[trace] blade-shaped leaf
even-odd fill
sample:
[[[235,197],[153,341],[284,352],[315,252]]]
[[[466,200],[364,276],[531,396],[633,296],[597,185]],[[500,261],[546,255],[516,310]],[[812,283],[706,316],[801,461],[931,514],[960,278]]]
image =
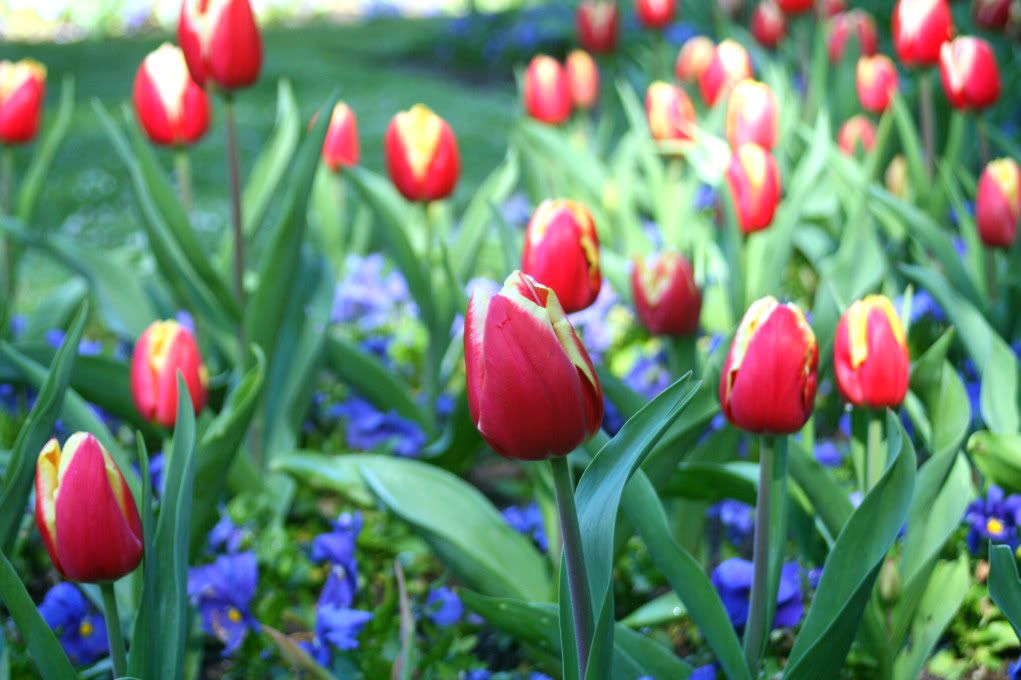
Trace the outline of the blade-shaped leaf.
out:
[[[1007,545],[990,545],[989,552],[990,571],[989,578],[989,593],[991,598],[1007,619],[1017,635],[1021,638],[1021,578],[1019,578],[1017,564],[1013,550]]]

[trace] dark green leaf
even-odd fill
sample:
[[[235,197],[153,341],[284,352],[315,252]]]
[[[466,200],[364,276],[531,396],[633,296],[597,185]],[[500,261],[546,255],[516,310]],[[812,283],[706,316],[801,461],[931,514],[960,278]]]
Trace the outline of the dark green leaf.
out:
[[[1014,552],[1008,545],[990,545],[989,552],[990,569],[989,580],[989,594],[993,601],[999,608],[1011,625],[1017,635],[1021,638],[1021,579],[1019,579],[1017,564]]]

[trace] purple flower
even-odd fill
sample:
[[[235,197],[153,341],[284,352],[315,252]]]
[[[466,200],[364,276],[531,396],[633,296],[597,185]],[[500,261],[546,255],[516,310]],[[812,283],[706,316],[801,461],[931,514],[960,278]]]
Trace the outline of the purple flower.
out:
[[[314,640],[300,645],[323,667],[331,665],[332,655],[331,647],[344,651],[356,649],[359,645],[358,638],[363,628],[372,618],[372,613],[348,608],[342,608],[327,604],[318,606]]]
[[[912,325],[927,317],[938,322],[946,321],[945,313],[929,292],[923,289],[915,290],[912,296],[909,320]],[[894,300],[894,307],[899,310],[903,308],[904,297],[900,296]]]
[[[361,513],[341,513],[330,532],[322,533],[313,540],[310,558],[316,562],[327,562],[331,568],[319,600],[320,606],[329,605],[340,608],[346,608],[352,605],[357,589],[357,564],[355,549],[357,537],[363,525]]]
[[[695,669],[689,677],[689,680],[716,680],[716,670],[714,665],[710,664]]]
[[[748,617],[750,594],[753,576],[753,562],[738,558],[731,558],[718,565],[711,575],[711,581],[718,592],[731,621],[737,630],[742,630]],[[799,568],[797,562],[788,562],[782,568],[773,627],[793,627],[800,622],[803,612],[803,606]]]
[[[442,587],[431,590],[426,601],[426,612],[428,616],[437,626],[444,628],[454,625],[460,620],[464,612],[464,606],[455,592],[448,587]]]
[[[715,206],[718,199],[718,194],[715,188],[706,184],[700,184],[696,193],[694,200],[694,204],[695,210],[700,212],[710,210]]]
[[[825,439],[816,443],[814,452],[816,460],[822,465],[826,467],[838,467],[842,464],[844,459],[841,451],[833,440]]]
[[[61,644],[70,659],[75,665],[89,665],[108,654],[107,632],[104,619],[92,606],[76,586],[68,582],[62,582],[49,589],[39,607],[39,612],[44,620],[58,636]]]
[[[607,281],[603,281],[599,294],[593,304],[584,310],[569,315],[569,320],[578,332],[588,352],[594,363],[599,363],[602,356],[612,347],[614,336],[613,329],[608,319],[612,309],[618,302],[618,297]]]
[[[348,256],[345,263],[347,274],[336,288],[332,315],[333,323],[356,323],[361,330],[368,332],[377,330],[391,322],[397,315],[415,313],[415,306],[411,302],[406,282],[399,271],[384,272],[385,263],[382,255],[376,253],[364,257]]]
[[[515,530],[530,537],[539,549],[544,552],[548,551],[548,543],[542,514],[537,503],[507,507],[502,512],[503,519]]]
[[[384,413],[378,410],[369,402],[358,397],[354,397],[345,402],[335,405],[329,409],[329,415],[335,418],[341,417],[346,419],[345,436],[348,445],[354,450],[369,451],[384,446],[389,446],[397,456],[412,457],[418,456],[426,442],[426,435],[417,424],[400,416],[394,410]]]
[[[1008,680],[1021,680],[1021,657],[1019,659],[1010,664],[1007,670],[1008,676]]]
[[[727,538],[732,545],[739,547],[747,545],[752,533],[754,525],[754,515],[753,508],[747,504],[734,500],[726,499],[707,509],[706,514],[711,519],[718,519],[726,530]]]
[[[195,333],[194,317],[186,310],[178,310],[175,316],[176,320],[180,326],[186,329],[193,334]]]
[[[230,656],[240,647],[250,629],[258,630],[259,625],[250,612],[250,604],[255,594],[258,582],[257,561],[252,551],[230,555],[221,555],[211,564],[189,569],[188,580],[188,596],[201,615],[204,632],[220,640],[225,646],[223,656]]]
[[[970,525],[967,540],[968,547],[972,554],[979,555],[987,542],[1008,544],[1015,551],[1018,547],[1018,527],[1021,522],[1021,495],[1013,494],[1007,497],[999,486],[992,484],[988,489],[985,499],[978,498],[968,506],[964,520]]]
[[[633,391],[648,400],[652,400],[668,387],[673,381],[661,354],[649,356],[643,354],[638,357],[631,367],[628,373],[624,378],[624,383]]]
[[[227,512],[221,506],[220,511],[220,519],[208,534],[208,548],[210,552],[216,552],[222,549],[231,554],[238,552],[247,532],[242,528],[236,526]]]

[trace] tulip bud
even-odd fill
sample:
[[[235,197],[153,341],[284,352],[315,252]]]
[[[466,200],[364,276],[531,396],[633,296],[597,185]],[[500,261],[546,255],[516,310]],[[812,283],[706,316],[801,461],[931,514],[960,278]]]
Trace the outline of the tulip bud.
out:
[[[800,309],[795,304],[782,304],[772,297],[765,297],[753,303],[742,319],[723,366],[719,390],[721,407],[729,422],[739,428],[752,433],[777,435],[793,433],[799,430],[811,415],[816,394],[818,350],[815,336]]]
[[[187,145],[198,141],[207,131],[209,123],[209,108],[207,94],[191,78],[181,48],[165,43],[145,58],[137,72],[134,85],[133,100],[136,116],[142,129],[153,143],[160,145]]]
[[[732,19],[737,17],[744,5],[744,0],[716,0],[717,6],[721,13]]]
[[[852,34],[857,38],[861,55],[873,56],[878,51],[878,38],[876,25],[871,15],[861,10],[854,10],[834,15],[829,23],[828,56],[831,63],[839,62],[843,57],[849,40]]]
[[[636,0],[636,6],[638,19],[640,24],[647,29],[662,29],[671,23],[674,19],[676,0]]]
[[[654,257],[649,262],[642,258],[636,258],[631,279],[632,291],[638,316],[651,334],[656,335],[685,336],[694,334],[698,328],[702,302],[701,293],[695,281],[691,265],[681,254],[667,252]]]
[[[733,154],[726,175],[727,182],[740,227],[744,235],[765,229],[771,224],[775,211],[780,199],[781,184],[776,161],[770,153],[757,144],[747,143],[737,148]]]
[[[587,308],[595,301],[601,286],[601,277],[599,263],[599,242],[593,218],[584,206],[572,200],[547,200],[540,204],[527,225],[522,256],[522,271],[540,283],[552,289],[566,312],[571,313]]]
[[[872,113],[881,114],[886,110],[898,88],[898,76],[895,65],[886,55],[869,56],[863,55],[859,59],[856,69],[856,83],[859,100],[863,108]]]
[[[568,454],[597,432],[603,419],[602,390],[588,354],[566,316],[554,292],[521,272],[514,272],[506,281],[502,291],[490,297],[477,293],[471,297],[465,318],[464,345],[468,404],[472,418],[480,433],[494,451],[508,458],[527,460],[539,460]]]
[[[715,49],[712,39],[699,35],[690,38],[685,42],[679,51],[675,66],[675,76],[680,82],[689,83],[697,82],[712,60]]]
[[[191,332],[172,321],[155,321],[143,332],[135,346],[132,357],[131,374],[131,387],[134,403],[140,414],[147,420],[158,423],[166,427],[172,427],[176,424],[178,396],[177,388],[178,384],[177,373],[181,374],[188,389],[196,414],[200,412],[206,401],[208,375],[195,339]]]
[[[558,61],[546,55],[536,55],[531,61],[525,75],[524,90],[524,102],[527,113],[533,118],[547,124],[557,125],[569,119],[572,112],[572,92],[567,73]]]
[[[846,5],[844,0],[823,0],[823,8],[824,16],[828,17],[832,17],[846,10]]]
[[[786,14],[792,15],[812,11],[815,7],[815,0],[776,0],[781,10]]]
[[[858,153],[859,148],[865,152],[871,151],[875,144],[875,129],[871,121],[863,115],[856,115],[849,119],[843,124],[838,133],[838,146],[843,153],[851,157]]]
[[[614,50],[617,44],[618,35],[619,13],[615,2],[602,2],[598,0],[582,0],[577,9],[576,20],[576,26],[580,45],[590,52],[598,54],[610,52]]]
[[[1021,169],[1016,161],[1010,158],[1002,158],[990,162],[984,170],[978,183],[975,208],[976,222],[980,238],[987,247],[1007,249],[1011,247],[1016,237],[1021,209]]]
[[[898,0],[893,12],[892,29],[895,48],[899,58],[905,64],[911,66],[934,66],[939,60],[942,43],[950,40],[954,31],[953,20],[947,0]]]
[[[881,295],[870,295],[852,303],[839,320],[834,341],[834,366],[839,390],[845,399],[853,405],[877,409],[898,407],[905,398],[909,382],[910,359],[903,326],[889,299]]]
[[[887,558],[882,567],[878,579],[878,588],[880,597],[883,603],[888,606],[892,606],[898,602],[902,593],[901,579],[897,562],[891,558]]]
[[[0,61],[0,143],[7,145],[23,144],[33,140],[38,129],[45,92],[46,68],[40,63],[30,59],[24,59],[17,62]]]
[[[694,107],[686,92],[680,87],[661,81],[656,81],[650,85],[646,95],[646,110],[651,134],[654,139],[662,141],[675,140],[679,141],[690,140],[694,138],[696,119]]]
[[[350,167],[358,164],[360,151],[356,116],[345,102],[338,102],[334,107],[324,141],[322,152],[322,159],[332,172],[336,172],[342,167]]]
[[[906,198],[908,185],[908,172],[906,160],[903,155],[897,154],[891,161],[885,173],[885,184],[888,191],[899,198]]]
[[[770,49],[775,48],[786,35],[786,17],[773,0],[763,0],[756,7],[752,15],[750,29],[753,36],[759,44]]]
[[[391,180],[403,196],[410,201],[427,202],[446,198],[453,192],[458,180],[460,171],[459,153],[456,139],[448,123],[424,105],[417,104],[409,110],[398,113],[392,119],[385,133],[384,144],[387,167]]]
[[[976,24],[983,28],[991,30],[1002,30],[1006,25],[1008,20],[1011,0],[974,0],[972,11],[973,18]]]
[[[55,568],[66,579],[82,582],[110,582],[127,575],[139,564],[143,551],[142,526],[134,498],[114,460],[93,435],[79,432],[69,437],[62,452],[58,440],[52,439],[45,445],[38,458],[35,483],[36,495],[35,513],[37,525]]]
[[[566,70],[572,102],[575,107],[582,110],[592,109],[597,104],[600,88],[600,77],[598,68],[593,58],[586,52],[582,50],[574,50],[568,56],[566,63]]]
[[[958,109],[982,110],[995,104],[1000,95],[1000,78],[995,56],[989,43],[979,38],[964,36],[943,44],[940,53],[940,74],[946,95],[952,106]]]
[[[730,39],[726,39],[716,46],[709,64],[699,77],[699,85],[702,98],[710,106],[714,106],[718,99],[743,79],[753,77],[753,71],[750,57],[746,49],[738,43]]]
[[[776,98],[769,85],[750,79],[745,79],[734,87],[729,97],[726,120],[726,128],[727,138],[732,148],[737,148],[747,143],[754,143],[769,151],[774,147],[778,134],[779,116]]]
[[[262,60],[262,41],[249,0],[184,0],[178,26],[178,40],[193,78],[198,85],[203,87],[210,82],[227,92],[253,85],[259,76]]]

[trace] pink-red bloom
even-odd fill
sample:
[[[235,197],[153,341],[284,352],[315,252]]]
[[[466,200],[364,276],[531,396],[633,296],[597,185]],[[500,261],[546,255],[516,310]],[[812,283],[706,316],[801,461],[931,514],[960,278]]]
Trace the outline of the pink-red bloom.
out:
[[[616,3],[597,0],[582,0],[577,9],[576,18],[576,25],[579,43],[582,47],[590,52],[598,54],[611,52],[616,48],[619,29],[619,13]]]
[[[202,360],[199,348],[192,333],[174,320],[154,322],[142,333],[133,351],[130,377],[132,395],[136,408],[145,419],[172,428],[176,423],[178,399],[178,372],[183,377],[196,413],[200,412],[206,402],[208,374]]]
[[[952,106],[959,109],[981,110],[989,107],[996,103],[1000,95],[1000,76],[995,56],[989,43],[979,38],[968,36],[963,36],[942,44],[939,61],[941,78],[946,95]]]
[[[554,291],[564,310],[569,314],[591,306],[598,295],[602,281],[599,262],[599,243],[594,221],[588,210],[582,204],[569,200],[547,200],[539,205],[529,222],[526,229],[521,268],[523,272]]]
[[[853,10],[839,13],[830,18],[827,49],[829,60],[834,64],[842,59],[848,44],[852,36],[857,40],[861,55],[875,55],[878,49],[878,38],[876,25],[871,15],[862,10]]]
[[[600,74],[596,63],[590,54],[582,50],[573,50],[568,56],[566,63],[566,70],[572,102],[577,109],[584,110],[592,109],[597,103],[600,90]]]
[[[751,18],[750,29],[753,36],[759,44],[770,49],[775,48],[785,36],[787,31],[786,18],[783,12],[773,0],[763,0],[756,5]]]
[[[776,0],[781,10],[787,14],[798,14],[810,11],[814,9],[816,0]]]
[[[533,118],[544,123],[557,125],[570,119],[573,107],[571,85],[567,73],[560,63],[551,57],[539,54],[533,57],[525,74],[524,89],[524,102],[527,113]]]
[[[947,0],[898,0],[893,12],[892,29],[895,48],[899,59],[907,66],[931,66],[939,62],[941,46],[952,38],[954,30],[953,19]]]
[[[676,8],[676,0],[636,0],[636,7],[639,23],[646,28],[651,29],[662,29],[671,23],[674,19]]]
[[[249,0],[184,0],[178,24],[178,39],[193,79],[202,87],[210,83],[223,90],[230,91],[250,86],[259,78],[262,62],[262,40]]]
[[[980,238],[987,247],[1008,249],[1012,246],[1017,234],[1019,218],[1021,218],[1021,169],[1016,161],[1010,158],[1002,158],[990,162],[983,171],[978,184],[975,207],[976,222]]]
[[[646,110],[650,131],[654,139],[662,141],[674,140],[679,141],[694,139],[696,119],[694,107],[686,92],[681,87],[662,81],[656,81],[649,86],[646,96]]]
[[[189,145],[199,140],[208,129],[210,117],[208,95],[191,77],[181,49],[166,42],[145,57],[137,72],[134,85],[133,100],[136,116],[142,129],[153,143],[160,145]]]
[[[424,105],[417,104],[409,110],[396,114],[387,128],[384,139],[384,148],[388,172],[392,181],[401,194],[410,201],[428,202],[448,197],[454,190],[460,175],[460,160],[456,138],[448,123]]]
[[[702,302],[701,292],[696,283],[690,262],[679,253],[665,252],[648,259],[636,258],[632,272],[631,282],[636,311],[644,326],[654,335],[684,336],[694,334],[698,328]]]
[[[843,153],[850,156],[856,155],[860,147],[865,153],[871,151],[875,144],[876,132],[873,124],[868,118],[862,115],[856,115],[849,119],[843,124],[838,133],[838,146]]]
[[[853,405],[871,408],[896,408],[903,402],[909,383],[910,359],[904,328],[889,299],[881,295],[870,295],[854,302],[839,319],[834,342],[834,366],[839,390],[845,399]]]
[[[712,60],[715,49],[713,41],[705,36],[698,35],[690,38],[681,46],[675,65],[675,76],[680,82],[687,83],[697,82]]]
[[[17,62],[0,61],[0,144],[9,145],[23,144],[33,140],[38,130],[42,107],[45,96],[46,69],[42,64],[30,59],[24,59]]]
[[[732,90],[728,101],[726,121],[726,130],[727,138],[732,148],[737,148],[747,143],[755,143],[768,151],[773,149],[777,141],[779,122],[779,113],[776,98],[771,88],[766,84],[749,78],[738,83]]]
[[[342,167],[350,167],[358,164],[360,156],[360,150],[356,117],[348,105],[343,102],[338,102],[333,109],[329,125],[325,137],[322,152],[323,161],[332,171],[336,172]]]
[[[883,113],[888,107],[898,89],[898,77],[895,65],[886,55],[869,56],[863,55],[859,59],[856,69],[856,84],[859,100],[863,108],[867,111],[878,114]]]
[[[713,56],[708,65],[699,78],[699,84],[701,95],[707,105],[712,106],[735,85],[742,80],[753,77],[753,70],[750,57],[746,49],[741,44],[727,38],[717,45],[713,52]]]
[[[727,183],[740,228],[744,234],[748,234],[765,229],[771,224],[781,195],[781,182],[778,168],[774,157],[765,149],[754,143],[745,143],[733,152],[726,174]]]
[[[974,0],[972,10],[972,15],[975,22],[980,27],[991,30],[1001,30],[1006,26],[1010,12],[1011,0]]]

